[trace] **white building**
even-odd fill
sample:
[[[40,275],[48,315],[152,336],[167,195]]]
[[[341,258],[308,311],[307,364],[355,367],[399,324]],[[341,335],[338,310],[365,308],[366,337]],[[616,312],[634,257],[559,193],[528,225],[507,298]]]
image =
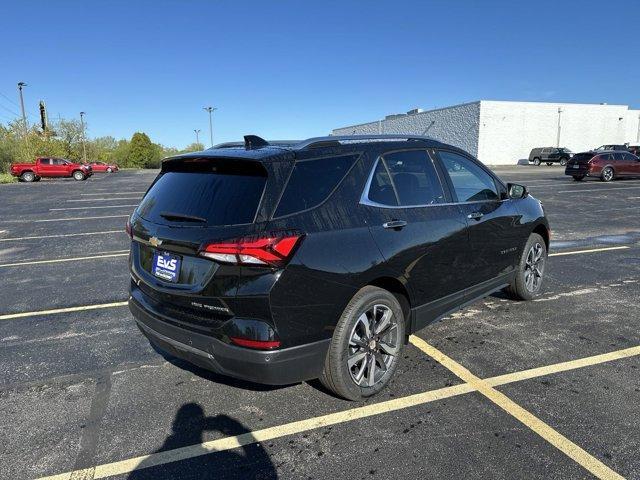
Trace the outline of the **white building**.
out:
[[[469,152],[488,165],[514,164],[523,159],[527,159],[532,148],[556,146],[567,147],[575,152],[588,150],[604,144],[640,143],[640,110],[632,110],[625,105],[493,101],[481,100],[476,102],[468,103],[427,111],[416,109],[405,114],[391,115],[382,120],[334,129],[332,135],[373,134],[420,134],[457,146]]]

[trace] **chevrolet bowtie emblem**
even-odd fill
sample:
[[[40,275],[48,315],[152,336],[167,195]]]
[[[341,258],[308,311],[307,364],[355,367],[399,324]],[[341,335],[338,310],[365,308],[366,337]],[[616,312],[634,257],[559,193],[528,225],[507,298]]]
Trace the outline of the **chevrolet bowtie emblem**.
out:
[[[149,242],[153,247],[157,247],[162,244],[162,240],[158,239],[158,238],[153,236],[149,238]]]

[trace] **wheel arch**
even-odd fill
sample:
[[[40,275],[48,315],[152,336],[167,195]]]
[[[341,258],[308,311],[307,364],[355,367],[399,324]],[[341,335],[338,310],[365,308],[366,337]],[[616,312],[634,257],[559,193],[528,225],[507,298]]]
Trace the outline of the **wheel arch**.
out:
[[[548,253],[549,250],[550,244],[550,232],[547,226],[541,223],[540,223],[533,229],[532,233],[535,233],[541,236],[545,242],[545,245]]]
[[[411,297],[405,285],[401,281],[393,277],[385,276],[383,277],[379,277],[368,283],[367,285],[378,287],[388,291],[394,295],[400,304],[405,318],[405,323],[407,328],[406,331],[409,332],[409,324],[411,317]]]

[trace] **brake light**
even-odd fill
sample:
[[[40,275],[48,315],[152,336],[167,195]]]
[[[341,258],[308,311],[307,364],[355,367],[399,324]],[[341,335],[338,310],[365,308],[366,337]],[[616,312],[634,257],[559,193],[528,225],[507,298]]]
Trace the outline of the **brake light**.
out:
[[[237,345],[249,348],[265,350],[277,348],[279,347],[281,342],[276,340],[267,341],[253,340],[237,337],[230,337],[231,341]]]
[[[296,247],[302,238],[302,235],[289,235],[283,236],[275,235],[267,237],[246,239],[242,239],[221,243],[212,243],[206,244],[201,248],[200,255],[224,263],[254,265],[282,266],[290,259]]]

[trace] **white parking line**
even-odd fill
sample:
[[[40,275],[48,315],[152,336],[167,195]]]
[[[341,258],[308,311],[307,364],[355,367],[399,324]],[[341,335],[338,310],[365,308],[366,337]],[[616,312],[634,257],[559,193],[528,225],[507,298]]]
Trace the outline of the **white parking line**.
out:
[[[56,211],[77,210],[98,209],[117,208],[132,207],[136,207],[139,205],[137,204],[127,204],[125,205],[121,205],[99,206],[92,206],[80,207],[58,208],[52,208],[48,210],[50,211]]]
[[[629,249],[629,246],[616,246],[612,247],[597,248],[581,250],[564,252],[551,253],[547,256],[559,256],[572,255],[590,253],[597,252],[614,250]]]
[[[71,262],[75,261],[90,260],[124,256],[128,256],[130,250],[118,250],[120,251],[107,252],[100,254],[96,254],[91,256],[77,257],[64,258],[45,260],[23,261],[14,263],[0,264],[0,268],[33,265],[57,263]]]
[[[315,417],[209,441],[99,465],[81,470],[67,472],[39,478],[42,480],[69,480],[77,478],[90,479],[101,479],[116,475],[123,475],[148,468],[186,460],[233,449],[259,442],[263,442],[308,431],[414,407],[476,391],[476,388],[468,383],[428,391]],[[640,355],[640,346],[603,354],[483,379],[482,382],[493,387],[622,359]],[[608,472],[606,465],[601,471]]]
[[[0,221],[0,223],[35,223],[50,222],[73,221],[90,220],[99,219],[116,218],[120,218],[129,217],[128,213],[127,215],[117,215],[95,216],[74,217],[62,218],[49,219],[27,220],[4,220]],[[5,231],[0,231],[0,233],[7,232]]]
[[[79,195],[84,196],[99,196],[108,194],[109,195],[128,195],[139,194],[143,194],[146,192],[142,191],[118,192],[115,192],[101,191],[104,193],[82,193]]]
[[[583,192],[606,191],[611,191],[620,190],[635,189],[640,188],[640,184],[636,186],[632,187],[627,187],[607,188],[587,189],[566,190],[562,190],[555,193],[578,193]]]
[[[125,233],[124,229],[118,229],[120,230],[115,230],[95,232],[74,233],[68,234],[58,234],[52,235],[32,236],[18,237],[8,238],[0,238],[0,242],[13,241],[18,241],[36,239],[56,238],[60,238],[78,236],[86,236],[107,234],[118,233]]]
[[[104,201],[110,201],[131,200],[139,200],[142,198],[140,197],[119,197],[117,198],[101,198],[81,199],[77,199],[65,200],[68,202],[83,202]]]

